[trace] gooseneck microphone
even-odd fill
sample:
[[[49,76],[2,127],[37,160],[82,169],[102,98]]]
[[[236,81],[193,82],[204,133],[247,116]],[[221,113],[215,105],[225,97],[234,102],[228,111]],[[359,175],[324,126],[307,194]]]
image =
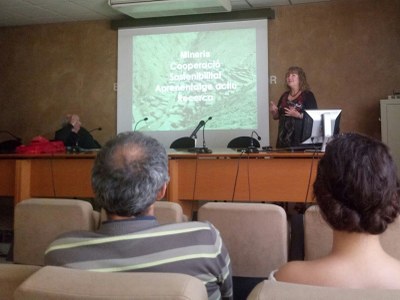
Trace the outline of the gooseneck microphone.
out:
[[[259,153],[259,152],[258,148],[254,146],[254,139],[253,134],[255,134],[256,135],[258,140],[260,141],[261,139],[260,135],[254,130],[253,130],[250,137],[250,146],[246,149],[246,153]]]
[[[135,132],[137,127],[141,122],[149,120],[148,119],[148,117],[146,117],[138,121],[135,125],[133,132]]]
[[[205,136],[205,127],[208,121],[209,121],[213,118],[210,116],[206,121],[204,124],[202,133],[203,135],[203,148],[206,149],[207,149],[206,145]],[[208,151],[207,153],[209,153]]]
[[[102,129],[102,127],[96,127],[98,128],[94,128],[88,131],[90,133],[94,131],[101,131]]]
[[[205,124],[204,120],[201,120],[197,126],[189,137],[193,139],[196,139],[197,137],[197,133]]]
[[[193,132],[190,136],[190,138],[192,138],[196,139],[197,137],[196,135],[199,130],[203,127],[203,147],[196,147],[189,149],[189,152],[202,153],[212,153],[212,151],[206,147],[204,135],[204,128],[207,122],[213,118],[211,117],[209,117],[206,121],[202,120],[199,123]]]
[[[260,136],[256,131],[252,131],[252,138],[254,133],[256,135],[258,140],[261,141],[261,137]]]
[[[15,139],[15,140],[19,141],[23,140],[19,137],[18,137],[12,133],[6,130],[0,130],[0,133],[6,133]]]
[[[203,134],[203,146],[201,147],[195,147],[194,150],[195,153],[212,153],[212,151],[206,147],[205,136],[205,127],[206,123],[212,119],[211,115],[205,122],[202,123],[205,123],[201,126],[203,126],[202,136]]]
[[[9,153],[15,153],[16,148],[22,144],[22,139],[19,137],[6,130],[0,130],[0,133],[5,133],[9,135],[15,139],[13,139],[0,142],[0,153],[4,154]]]

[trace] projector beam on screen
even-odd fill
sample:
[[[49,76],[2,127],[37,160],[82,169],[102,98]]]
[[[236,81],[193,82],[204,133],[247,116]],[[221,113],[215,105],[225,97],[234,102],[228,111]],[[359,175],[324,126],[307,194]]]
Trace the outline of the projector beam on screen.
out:
[[[208,124],[205,134],[209,148],[225,148],[230,140],[238,136],[250,136],[254,129],[262,136],[262,145],[269,145],[268,82],[267,20],[245,21],[129,29],[120,29],[118,36],[118,89],[117,128],[118,132],[133,130],[135,123],[145,117],[149,118],[148,122],[141,124],[140,131],[155,137],[167,148],[177,138],[189,136],[200,120],[213,116],[213,121]]]

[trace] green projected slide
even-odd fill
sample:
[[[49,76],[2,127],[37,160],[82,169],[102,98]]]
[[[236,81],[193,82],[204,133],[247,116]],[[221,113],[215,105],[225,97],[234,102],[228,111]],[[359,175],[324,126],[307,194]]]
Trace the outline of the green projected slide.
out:
[[[151,120],[142,126],[141,131],[164,131],[189,130],[194,128],[200,120],[213,116],[213,121],[207,124],[208,129],[213,130],[257,128],[257,81],[256,50],[256,29],[240,29],[141,35],[132,37],[132,120],[138,120],[147,117]]]

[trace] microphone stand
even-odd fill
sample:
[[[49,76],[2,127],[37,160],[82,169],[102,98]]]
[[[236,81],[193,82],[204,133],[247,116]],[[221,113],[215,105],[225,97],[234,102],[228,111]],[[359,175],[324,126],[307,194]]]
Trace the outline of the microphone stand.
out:
[[[194,130],[189,137],[190,138],[194,140],[194,148],[196,148],[197,142],[197,133],[201,128],[202,127],[206,124],[205,123],[202,119]]]
[[[254,142],[253,133],[256,133],[258,137],[259,141],[261,139],[259,135],[254,131],[252,131],[251,135],[250,146],[248,146],[245,152],[248,153],[259,153],[259,149],[258,148],[254,146]]]
[[[203,130],[202,135],[203,133],[203,147],[195,147],[191,149],[189,149],[189,152],[202,153],[212,153],[212,150],[206,147],[205,138],[205,126],[208,121],[212,119],[212,117],[209,117],[205,122],[203,121],[204,124],[202,124]],[[197,138],[197,136],[194,137]]]
[[[212,150],[207,148],[205,138],[205,127],[208,121],[212,119],[212,117],[210,116],[205,123],[203,127],[202,136],[203,134],[203,145],[201,152],[202,153],[212,153]]]
[[[194,149],[198,148],[196,147],[197,145],[197,133],[191,136],[193,137],[191,137],[194,141]]]

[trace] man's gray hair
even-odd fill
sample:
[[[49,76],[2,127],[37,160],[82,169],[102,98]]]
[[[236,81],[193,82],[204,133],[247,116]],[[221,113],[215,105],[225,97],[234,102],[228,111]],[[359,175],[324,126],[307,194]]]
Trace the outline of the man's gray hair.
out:
[[[92,171],[92,185],[95,195],[95,204],[109,213],[121,216],[136,216],[143,213],[156,201],[158,193],[169,180],[168,171],[168,157],[165,148],[155,139],[138,132],[125,132],[118,135],[106,143],[97,156]]]

